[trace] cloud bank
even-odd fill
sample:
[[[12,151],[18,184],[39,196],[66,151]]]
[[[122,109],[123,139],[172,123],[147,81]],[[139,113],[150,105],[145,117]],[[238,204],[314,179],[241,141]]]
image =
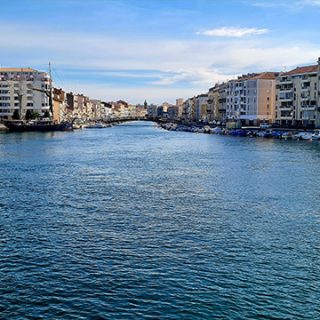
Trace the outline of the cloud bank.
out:
[[[231,27],[220,27],[222,28],[218,28],[197,32],[198,35],[212,36],[219,37],[234,37],[238,38],[251,35],[262,35],[268,32],[269,32],[269,30],[265,28],[251,28]]]

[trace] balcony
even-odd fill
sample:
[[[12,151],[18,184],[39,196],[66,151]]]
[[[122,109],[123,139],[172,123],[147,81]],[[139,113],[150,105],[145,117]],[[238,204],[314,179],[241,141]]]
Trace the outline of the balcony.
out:
[[[278,106],[277,109],[284,111],[290,111],[294,109],[294,107],[292,106]]]
[[[277,81],[281,84],[292,84],[292,80],[290,79],[281,79]]]
[[[282,93],[293,93],[294,92],[293,88],[283,87],[284,88],[279,87],[277,90]]]

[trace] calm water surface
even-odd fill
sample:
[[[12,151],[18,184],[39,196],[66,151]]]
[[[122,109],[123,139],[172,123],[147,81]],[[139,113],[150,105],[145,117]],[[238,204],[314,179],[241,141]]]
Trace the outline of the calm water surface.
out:
[[[84,130],[71,133],[37,134],[0,134],[0,319],[299,319],[320,319],[320,143],[274,141],[266,139],[239,138],[163,131],[149,123],[135,122],[103,130]]]

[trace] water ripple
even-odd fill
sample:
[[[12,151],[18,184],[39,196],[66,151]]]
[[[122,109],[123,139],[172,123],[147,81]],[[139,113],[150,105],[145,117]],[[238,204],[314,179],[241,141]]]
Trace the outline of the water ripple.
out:
[[[73,133],[37,134],[12,134],[0,135],[0,319],[266,319],[320,319],[320,293],[319,216],[320,200],[318,186],[320,176],[319,145],[190,134],[182,132],[166,132],[146,123],[133,123],[104,130],[78,131]]]

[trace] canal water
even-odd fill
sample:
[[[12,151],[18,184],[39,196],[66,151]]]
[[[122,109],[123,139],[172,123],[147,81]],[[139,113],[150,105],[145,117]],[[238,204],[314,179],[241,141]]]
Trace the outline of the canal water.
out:
[[[320,319],[320,143],[314,143],[197,134],[164,131],[147,122],[133,122],[106,129],[90,129],[68,133],[52,133],[0,134],[0,319],[300,319]]]

